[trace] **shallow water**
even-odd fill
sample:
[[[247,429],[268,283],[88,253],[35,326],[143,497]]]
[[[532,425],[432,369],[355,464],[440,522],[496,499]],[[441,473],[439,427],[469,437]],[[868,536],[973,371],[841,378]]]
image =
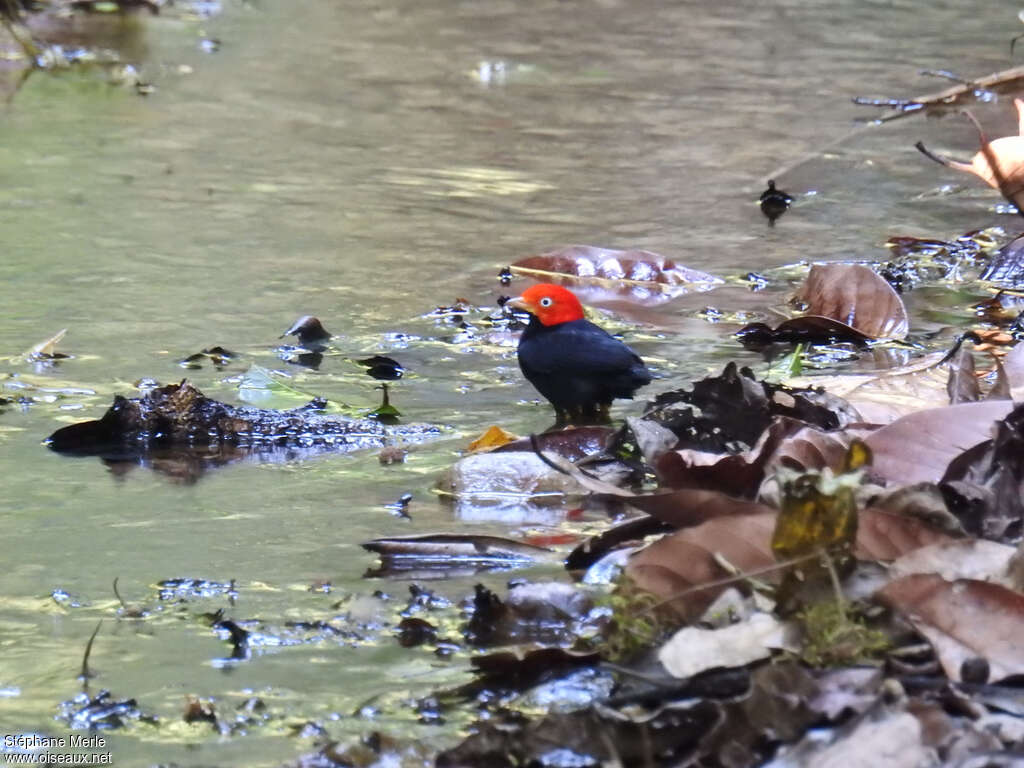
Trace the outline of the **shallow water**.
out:
[[[470,438],[495,421],[521,434],[546,427],[551,417],[517,372],[513,342],[468,335],[430,313],[460,297],[486,308],[525,282],[502,288],[497,271],[518,258],[569,243],[647,249],[727,278],[808,260],[886,258],[882,244],[891,234],[948,237],[996,223],[1019,230],[1018,217],[995,214],[996,195],[921,158],[913,141],[965,157],[976,148],[966,120],[909,118],[840,139],[878,111],[851,105],[851,95],[909,96],[946,87],[916,71],[942,67],[977,76],[1009,66],[1008,41],[1017,31],[1011,8],[959,3],[701,2],[455,2],[448,0],[331,3],[228,2],[214,19],[156,17],[141,24],[142,74],[157,90],[146,98],[93,74],[33,74],[2,113],[0,216],[5,245],[0,267],[0,371],[39,385],[95,391],[0,412],[0,519],[4,568],[0,588],[0,733],[66,734],[57,705],[75,695],[82,650],[98,618],[106,619],[93,651],[94,689],[109,688],[163,721],[106,733],[118,765],[276,765],[312,749],[312,738],[292,735],[292,726],[315,720],[337,739],[388,729],[449,745],[462,722],[422,726],[404,701],[464,678],[465,653],[449,663],[368,632],[366,643],[285,628],[285,622],[336,618],[354,597],[382,589],[394,596],[394,609],[361,600],[359,611],[392,622],[408,585],[361,578],[374,561],[357,544],[378,535],[466,529],[518,537],[551,529],[507,520],[460,522],[432,493],[433,482]],[[233,401],[238,376],[252,361],[296,375],[296,387],[367,408],[380,400],[373,381],[346,358],[390,354],[411,370],[391,394],[407,420],[447,425],[445,437],[415,450],[404,465],[381,467],[373,451],[285,465],[233,464],[186,484],[142,468],[117,477],[97,460],[57,457],[39,444],[57,426],[100,412],[141,378],[190,379],[208,394]],[[766,311],[786,295],[784,281],[763,295],[736,288],[682,299],[658,310],[652,326],[604,316],[657,370],[651,393],[678,386],[730,359],[759,364],[729,337],[736,326],[706,322],[703,309]],[[127,601],[155,606],[157,581],[182,576],[236,583],[234,605],[221,593],[166,608],[144,622],[114,619],[113,578]],[[277,336],[302,314],[315,314],[340,338],[318,372],[302,372],[275,359]],[[188,694],[215,698],[223,716],[252,694],[267,703],[267,721],[231,738],[180,720]],[[198,616],[222,606],[235,620],[263,618],[269,642],[244,663],[221,664],[230,649]],[[802,200],[771,229],[754,203],[769,175]],[[66,326],[62,349],[75,357],[40,373],[18,359],[19,353]],[[243,354],[229,368],[182,371],[177,360],[216,343]],[[1013,112],[1006,101],[976,110],[995,136],[1013,131]],[[951,321],[949,307],[936,319],[908,296],[917,335]],[[384,509],[406,491],[414,495],[408,522]],[[437,586],[454,600],[470,592],[474,578]],[[378,716],[351,714],[377,695]],[[199,49],[203,35],[222,41],[215,54]],[[330,581],[331,594],[308,589]]]

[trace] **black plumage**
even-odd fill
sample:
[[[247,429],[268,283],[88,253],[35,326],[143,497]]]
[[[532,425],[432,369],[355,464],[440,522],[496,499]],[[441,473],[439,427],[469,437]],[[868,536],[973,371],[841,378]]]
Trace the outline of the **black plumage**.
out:
[[[651,382],[651,376],[642,359],[626,345],[586,319],[579,319],[546,326],[535,315],[531,315],[530,321],[519,342],[518,359],[523,374],[554,407],[559,424],[568,420],[577,423],[607,419],[608,409],[614,398],[632,398],[636,390]]]

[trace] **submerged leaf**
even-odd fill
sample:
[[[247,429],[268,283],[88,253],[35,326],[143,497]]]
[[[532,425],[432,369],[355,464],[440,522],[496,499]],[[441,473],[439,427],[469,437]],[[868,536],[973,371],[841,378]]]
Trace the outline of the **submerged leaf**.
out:
[[[722,281],[712,275],[685,267],[655,253],[640,250],[622,251],[583,245],[573,245],[558,250],[520,260],[510,267],[513,272],[547,282],[560,282],[571,285],[586,295],[589,303],[599,303],[601,295],[606,299],[623,299],[644,304],[659,304],[681,295],[695,291],[705,291]]]
[[[316,402],[319,412],[352,415],[359,413],[357,409],[318,397],[291,385],[283,375],[253,363],[242,376],[238,385],[239,398],[245,402],[265,404],[269,401],[289,402],[293,404],[297,401],[305,403]]]

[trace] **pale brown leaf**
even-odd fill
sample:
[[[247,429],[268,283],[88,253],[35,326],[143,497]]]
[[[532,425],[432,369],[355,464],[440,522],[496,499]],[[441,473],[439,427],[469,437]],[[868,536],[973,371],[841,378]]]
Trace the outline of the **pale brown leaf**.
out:
[[[909,484],[928,481],[937,482],[942,478],[950,461],[967,449],[992,437],[992,426],[995,421],[1002,419],[1012,410],[1013,402],[1000,400],[965,403],[911,413],[867,435],[865,441],[874,453],[874,463],[871,471],[874,476],[894,483]]]
[[[990,681],[996,682],[1012,675],[1024,674],[1024,595],[1000,585],[969,579],[947,581],[936,574],[915,574],[896,580],[876,593],[882,601],[903,615],[931,642],[947,675],[959,682],[962,662],[979,657],[986,659],[990,666]]]
[[[806,314],[824,316],[846,324],[870,338],[879,339],[883,338],[902,339],[907,335],[909,324],[907,313],[901,298],[887,282],[868,267],[856,264],[831,263],[814,265],[796,297],[807,305]]]
[[[626,573],[638,587],[671,602],[672,609],[688,619],[700,615],[726,586],[714,582],[734,574],[723,565],[723,561],[741,573],[749,573],[773,566],[776,562],[770,546],[778,512],[762,506],[762,511],[714,518],[696,526],[667,535],[636,554],[627,562]],[[952,540],[949,536],[931,528],[921,521],[868,509],[861,511],[856,543],[857,558],[872,560],[891,560],[918,547]],[[775,577],[770,573],[758,577],[770,581]]]

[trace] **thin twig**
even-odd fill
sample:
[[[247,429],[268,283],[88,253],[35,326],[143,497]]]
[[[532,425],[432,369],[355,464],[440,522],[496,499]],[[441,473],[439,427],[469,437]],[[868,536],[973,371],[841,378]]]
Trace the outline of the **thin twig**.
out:
[[[692,586],[659,601],[640,611],[640,615],[653,612],[667,604],[687,595],[720,586],[726,586],[737,583],[749,581],[753,577],[776,571],[793,565],[820,557],[820,550],[813,553],[793,558],[738,575],[716,580],[702,584]]]
[[[104,621],[100,619],[97,625],[87,643],[83,657],[81,671],[79,678],[83,680],[83,690],[87,691],[89,679],[93,676],[89,669],[88,664],[94,641]]]
[[[127,611],[128,607],[122,597],[119,593],[118,588],[118,577],[115,577],[112,585],[115,596],[119,602],[121,606],[122,610]]]

